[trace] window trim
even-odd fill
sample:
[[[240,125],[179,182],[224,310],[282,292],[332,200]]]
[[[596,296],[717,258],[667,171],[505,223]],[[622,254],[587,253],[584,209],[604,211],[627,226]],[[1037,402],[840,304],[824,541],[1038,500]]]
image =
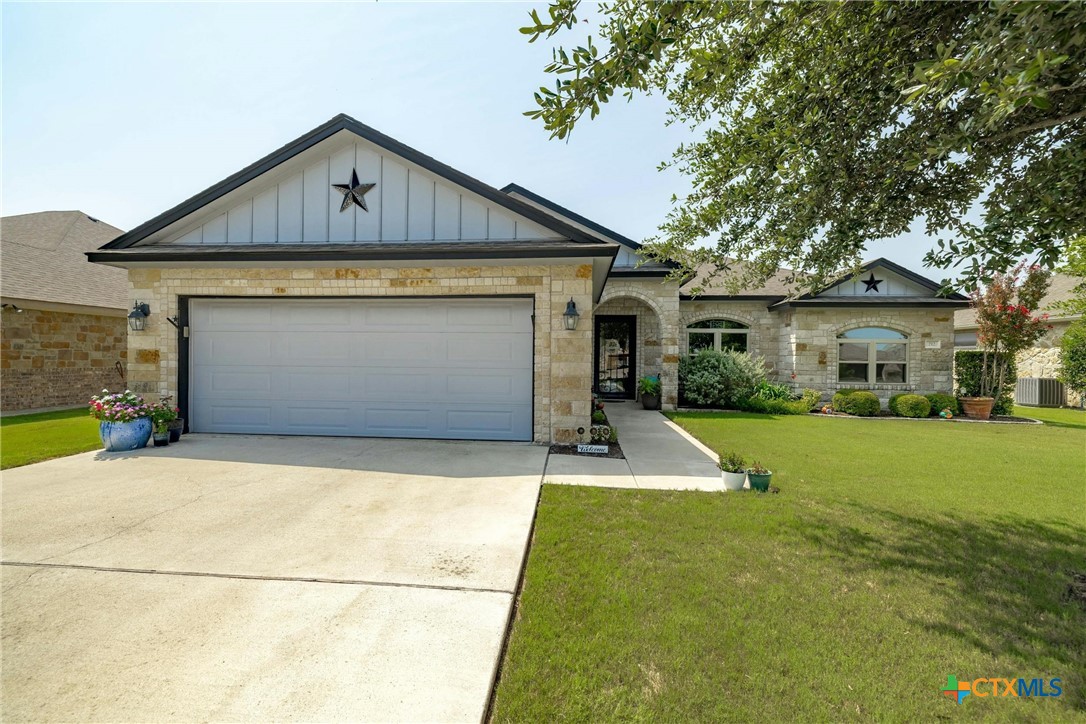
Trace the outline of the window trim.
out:
[[[690,355],[690,334],[713,334],[713,350],[721,352],[721,334],[736,335],[743,335],[745,342],[746,352],[750,352],[750,327],[746,322],[724,316],[711,316],[688,322],[685,328],[686,355]],[[694,327],[693,325],[720,320],[743,326],[739,328],[718,328]]]
[[[836,338],[837,346],[837,361],[836,382],[840,385],[860,384],[875,385],[908,385],[911,366],[909,355],[910,351],[910,335],[902,331],[886,327],[852,327],[838,333]],[[842,344],[867,345],[867,371],[865,380],[841,380],[841,364],[864,364],[861,360],[849,361],[841,361],[841,348]],[[878,379],[877,370],[877,364],[899,364],[903,365],[902,376],[901,382],[883,382]],[[878,361],[877,356],[877,348],[878,344],[898,344],[904,347],[903,360],[886,360]],[[897,333],[900,337],[845,338],[847,333],[866,329],[877,329]]]

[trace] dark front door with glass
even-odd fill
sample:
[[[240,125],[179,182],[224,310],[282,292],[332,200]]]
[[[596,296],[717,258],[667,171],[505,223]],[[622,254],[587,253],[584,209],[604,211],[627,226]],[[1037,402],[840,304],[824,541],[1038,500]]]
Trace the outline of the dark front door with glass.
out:
[[[635,362],[636,316],[596,315],[595,320],[595,391],[603,397],[633,399],[636,391]]]

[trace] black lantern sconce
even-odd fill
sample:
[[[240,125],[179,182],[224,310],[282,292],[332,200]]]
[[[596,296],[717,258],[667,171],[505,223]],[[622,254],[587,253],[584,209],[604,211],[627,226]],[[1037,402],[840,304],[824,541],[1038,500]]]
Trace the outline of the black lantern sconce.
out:
[[[128,317],[129,324],[132,331],[144,331],[146,319],[150,314],[149,304],[136,301]]]
[[[572,331],[576,329],[579,317],[580,316],[573,298],[571,297],[568,303],[565,311],[563,315],[565,330]]]

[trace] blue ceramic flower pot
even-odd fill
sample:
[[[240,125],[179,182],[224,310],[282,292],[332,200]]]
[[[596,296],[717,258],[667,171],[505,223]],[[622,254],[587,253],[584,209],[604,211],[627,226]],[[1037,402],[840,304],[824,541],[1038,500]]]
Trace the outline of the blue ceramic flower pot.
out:
[[[108,452],[128,451],[142,448],[146,446],[152,434],[152,423],[150,418],[140,418],[131,422],[119,422],[101,421],[99,431],[104,450]]]

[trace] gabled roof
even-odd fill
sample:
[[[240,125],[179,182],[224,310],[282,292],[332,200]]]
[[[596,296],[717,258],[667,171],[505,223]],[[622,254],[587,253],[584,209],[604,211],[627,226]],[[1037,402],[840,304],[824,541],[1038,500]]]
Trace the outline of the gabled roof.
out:
[[[102,250],[128,249],[155,233],[201,209],[208,204],[271,170],[340,131],[349,131],[381,148],[431,172],[492,202],[526,218],[575,242],[597,244],[602,240],[579,229],[430,157],[344,114],[340,114],[247,167],[103,246]]]
[[[890,306],[909,306],[913,305],[936,306],[961,306],[968,303],[968,298],[958,293],[940,295],[942,284],[914,272],[885,258],[882,257],[863,263],[858,271],[852,270],[842,274],[815,292],[809,292],[792,299],[782,300],[772,307],[793,306],[847,306],[851,304],[882,304]],[[886,269],[932,292],[932,297],[902,297],[884,296],[867,298],[863,297],[845,297],[835,298],[819,295],[841,284],[878,267]]]
[[[609,228],[595,222],[515,183],[510,183],[500,189],[503,193],[519,195],[551,211],[560,216],[584,227],[607,239],[612,240],[637,253],[643,248],[641,244]],[[648,272],[667,273],[679,265],[669,262],[649,261],[627,274],[640,272],[640,276]]]
[[[129,305],[127,271],[88,263],[85,254],[121,234],[121,230],[78,211],[47,211],[36,213],[4,217],[0,221],[0,292],[6,298],[126,310]]]

